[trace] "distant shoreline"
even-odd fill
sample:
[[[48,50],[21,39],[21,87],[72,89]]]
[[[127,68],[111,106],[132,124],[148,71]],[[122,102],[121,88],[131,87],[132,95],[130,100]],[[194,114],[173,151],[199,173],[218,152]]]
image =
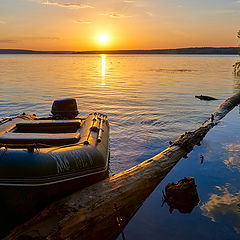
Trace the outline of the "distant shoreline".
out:
[[[228,55],[238,55],[239,49],[238,47],[194,47],[192,48],[187,48],[167,49],[163,49],[141,50],[113,50],[91,51],[37,51],[33,50],[17,49],[0,49],[0,54],[199,54]]]

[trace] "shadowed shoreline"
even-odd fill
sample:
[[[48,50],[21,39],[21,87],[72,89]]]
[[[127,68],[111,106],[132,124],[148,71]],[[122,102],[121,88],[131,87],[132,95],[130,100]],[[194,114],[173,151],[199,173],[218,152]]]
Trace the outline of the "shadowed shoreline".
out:
[[[194,47],[192,48],[188,48],[166,49],[162,49],[140,50],[112,50],[90,51],[37,51],[33,50],[17,49],[0,49],[0,54],[219,54],[234,55],[238,55],[239,48],[237,47]]]

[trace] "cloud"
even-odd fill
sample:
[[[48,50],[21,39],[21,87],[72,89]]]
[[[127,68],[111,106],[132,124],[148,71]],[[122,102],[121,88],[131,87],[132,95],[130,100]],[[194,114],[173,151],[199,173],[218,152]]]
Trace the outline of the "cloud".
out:
[[[152,16],[154,15],[150,12],[146,12],[146,13],[148,16]]]
[[[0,19],[0,24],[6,24],[6,22],[1,20]]]
[[[27,38],[25,39],[29,39],[42,40],[58,40],[61,38],[57,37],[29,37],[31,38]]]
[[[229,155],[228,159],[224,160],[224,162],[228,168],[233,169],[238,169],[240,172],[240,144],[230,144],[225,146],[225,149],[227,149],[229,153]]]
[[[240,233],[240,204],[239,206],[240,198],[240,191],[239,191],[235,193],[231,193],[227,188],[228,187],[222,187],[216,186],[216,187],[220,192],[221,190],[221,194],[211,194],[208,202],[204,203],[200,208],[202,211],[204,216],[208,217],[214,222],[223,221],[223,218],[226,223],[227,223],[233,226],[233,227],[237,233]]]
[[[12,39],[0,39],[0,43],[15,43],[19,41]]]
[[[131,0],[124,0],[125,3],[135,3],[137,1]]]
[[[66,3],[65,1],[55,0],[48,0],[43,2],[42,3],[42,4],[49,5],[55,5],[61,7],[77,8],[93,8],[92,6],[85,4],[78,3],[76,2]]]
[[[51,36],[47,37],[48,36],[44,37],[45,36],[41,37],[20,37],[17,39],[0,39],[0,43],[5,44],[3,43],[7,44],[11,44],[16,43],[20,41],[20,42],[25,41],[39,41],[46,40],[50,41],[59,40],[61,39],[58,37],[49,37]]]
[[[91,24],[93,22],[89,21],[81,20],[78,20],[74,21],[75,23],[82,24]]]
[[[129,18],[133,16],[128,16],[115,12],[108,12],[110,13],[101,14],[99,15],[103,15],[108,16],[112,18]]]
[[[229,14],[239,14],[240,12],[240,10],[238,9],[215,9],[217,10],[212,10],[210,11],[209,9],[208,13],[220,15]],[[240,4],[240,1],[239,2]]]

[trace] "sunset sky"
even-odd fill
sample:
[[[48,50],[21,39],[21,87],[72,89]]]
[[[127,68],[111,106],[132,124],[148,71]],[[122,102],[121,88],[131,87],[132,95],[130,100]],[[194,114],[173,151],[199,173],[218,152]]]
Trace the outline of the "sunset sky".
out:
[[[217,46],[238,46],[237,32],[240,28],[240,0],[128,0],[27,0],[0,0],[0,48],[11,48],[41,50],[92,50],[133,49],[154,49],[188,47]]]

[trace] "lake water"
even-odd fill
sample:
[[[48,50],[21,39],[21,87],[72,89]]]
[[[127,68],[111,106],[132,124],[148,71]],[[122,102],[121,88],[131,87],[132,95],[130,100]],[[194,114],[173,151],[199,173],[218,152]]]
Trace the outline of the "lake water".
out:
[[[3,117],[24,112],[31,114],[35,113],[38,117],[49,115],[53,100],[70,97],[76,97],[81,117],[91,112],[101,112],[107,114],[110,122],[111,132],[111,152],[110,173],[113,174],[129,168],[153,156],[168,147],[169,143],[185,132],[193,130],[208,118],[224,100],[240,90],[240,78],[236,78],[232,73],[232,66],[237,60],[238,56],[162,55],[0,55],[0,117]],[[240,239],[240,140],[239,109],[235,108],[220,124],[210,131],[199,147],[195,147],[187,159],[182,159],[148,198],[124,230],[126,239],[232,239]],[[195,177],[200,202],[191,213],[183,214],[176,210],[170,215],[168,205],[161,207],[162,191],[168,182],[175,182],[187,176]],[[198,100],[194,97],[201,94],[215,97],[220,100],[207,102]],[[200,154],[204,155],[204,163],[200,164]]]

